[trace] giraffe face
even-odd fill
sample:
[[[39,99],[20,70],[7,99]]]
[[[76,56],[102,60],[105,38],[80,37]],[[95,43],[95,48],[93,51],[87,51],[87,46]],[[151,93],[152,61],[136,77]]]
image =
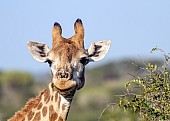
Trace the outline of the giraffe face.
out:
[[[57,23],[55,23],[52,32],[53,43],[52,44],[52,48],[50,49],[46,44],[34,42],[28,42],[27,44],[28,48],[34,59],[35,59],[40,62],[47,62],[49,65],[51,69],[52,77],[52,82],[57,89],[61,90],[78,89],[82,88],[85,82],[84,74],[84,70],[85,66],[86,65],[90,62],[98,61],[102,59],[106,54],[107,53],[111,43],[110,41],[102,41],[94,43],[92,43],[89,49],[84,49],[84,30],[83,25],[80,19],[77,19],[77,20],[74,25],[75,33],[72,37],[67,39],[62,37],[61,35],[62,31],[61,26]]]
[[[63,90],[72,88],[76,87],[74,88],[80,89],[84,84],[84,69],[85,65],[89,62],[88,57],[88,52],[81,48],[78,48],[73,42],[66,40],[59,42],[58,45],[56,47],[51,49],[48,54],[47,61],[51,69],[52,77],[52,81],[55,86],[61,90]]]

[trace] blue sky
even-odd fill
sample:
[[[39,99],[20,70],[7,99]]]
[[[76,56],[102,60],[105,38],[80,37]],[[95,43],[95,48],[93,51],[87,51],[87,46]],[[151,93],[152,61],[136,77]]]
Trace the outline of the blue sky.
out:
[[[0,70],[7,70],[14,69],[21,70],[34,71],[38,72],[44,70],[48,70],[48,66],[35,61],[31,56],[26,46],[26,42],[30,40],[35,41],[42,42],[48,44],[51,48],[51,30],[54,23],[56,21],[60,23],[63,29],[63,37],[70,37],[74,33],[73,28],[74,23],[77,18],[81,18],[83,22],[85,30],[85,47],[88,48],[92,42],[96,41],[107,40],[111,40],[112,44],[108,54],[107,54],[106,58],[99,63],[103,63],[110,60],[116,60],[123,59],[129,57],[134,57],[136,58],[140,56],[142,58],[148,57],[152,57],[150,51],[153,47],[157,46],[163,49],[168,52],[170,52],[170,0],[87,0],[83,1],[75,0],[51,0],[47,1],[37,0],[31,0],[27,1],[19,0],[4,0],[0,2],[0,49],[1,58],[0,63]]]

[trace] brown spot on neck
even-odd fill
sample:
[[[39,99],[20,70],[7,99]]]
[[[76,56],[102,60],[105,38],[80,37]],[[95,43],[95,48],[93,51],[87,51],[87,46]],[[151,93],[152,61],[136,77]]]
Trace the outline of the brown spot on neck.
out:
[[[53,101],[53,95],[51,98],[51,101]]]
[[[47,107],[45,107],[47,106],[43,107],[42,112],[44,118],[47,114]]]
[[[46,88],[44,91],[44,102],[48,103],[50,96],[50,92],[49,88]]]
[[[58,101],[58,109],[60,106],[61,98],[59,94]]]
[[[53,112],[50,116],[50,121],[54,121],[58,118],[58,114],[55,112]]]
[[[33,120],[34,121],[40,121],[41,119],[41,117],[40,112],[37,112]]]
[[[55,96],[55,102],[57,102],[58,97],[58,93],[56,93]]]
[[[62,117],[60,116],[58,120],[59,121],[64,121]]]
[[[25,121],[25,118],[23,118],[22,121]]]
[[[54,108],[53,105],[50,105],[49,108],[49,114],[53,113],[54,112]]]
[[[43,105],[42,102],[38,105],[37,110],[40,110],[41,109]]]
[[[62,107],[62,111],[64,111],[66,107],[66,104],[63,104]]]
[[[28,120],[31,120],[33,118],[34,114],[35,113],[31,111],[28,115],[27,118],[28,116]]]
[[[53,105],[50,105],[49,110],[49,117],[50,121],[54,121],[58,118],[58,114],[54,111],[54,109]]]

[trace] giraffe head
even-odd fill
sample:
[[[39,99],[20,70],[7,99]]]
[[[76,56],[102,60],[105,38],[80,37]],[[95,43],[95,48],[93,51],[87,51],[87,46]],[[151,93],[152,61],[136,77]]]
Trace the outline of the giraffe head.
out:
[[[80,19],[77,19],[74,25],[75,34],[71,37],[66,39],[67,38],[62,37],[62,29],[60,25],[56,22],[53,27],[52,32],[52,40],[53,38],[52,46],[51,50],[46,44],[34,42],[28,42],[27,45],[30,52],[34,59],[35,59],[40,62],[47,62],[49,65],[51,69],[52,78],[52,82],[53,84],[58,90],[63,91],[67,90],[67,91],[71,90],[75,89],[74,90],[82,88],[85,82],[84,71],[85,65],[86,65],[90,62],[94,62],[103,59],[106,54],[107,53],[111,43],[110,41],[102,41],[91,44],[91,45],[88,50],[84,48],[84,30],[82,22]]]

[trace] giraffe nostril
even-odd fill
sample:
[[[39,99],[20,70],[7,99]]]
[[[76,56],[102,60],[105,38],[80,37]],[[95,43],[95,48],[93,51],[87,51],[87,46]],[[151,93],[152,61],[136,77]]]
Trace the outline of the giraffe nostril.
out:
[[[62,78],[66,78],[67,77],[66,73],[61,73],[60,76]]]
[[[56,77],[61,78],[70,78],[69,75],[69,73],[65,71],[59,71],[56,73]]]

